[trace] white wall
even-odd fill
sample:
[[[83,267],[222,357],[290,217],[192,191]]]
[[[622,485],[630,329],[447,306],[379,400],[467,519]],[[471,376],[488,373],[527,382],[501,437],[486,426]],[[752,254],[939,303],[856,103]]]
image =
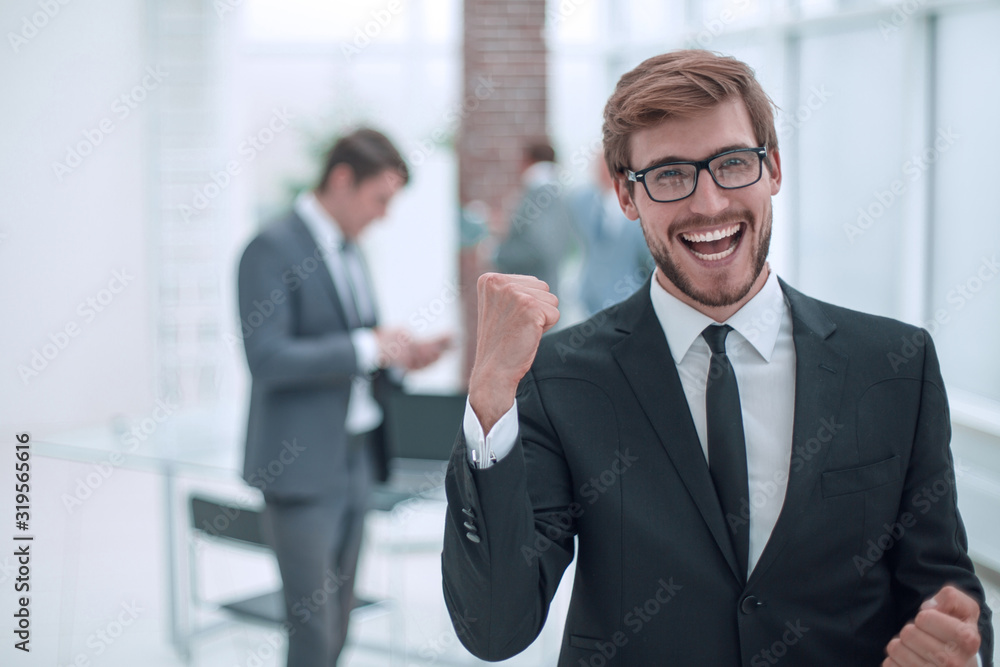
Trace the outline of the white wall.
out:
[[[5,200],[0,215],[0,289],[4,326],[0,326],[0,421],[32,432],[36,437],[57,428],[104,422],[119,412],[142,412],[150,410],[152,371],[146,225],[145,140],[149,106],[137,101],[131,110],[119,99],[122,95],[153,98],[157,80],[146,78],[148,91],[141,88],[147,67],[156,66],[146,57],[142,4],[131,0],[112,0],[100,3],[68,3],[9,0],[0,5],[0,88],[5,94],[0,110],[0,178]],[[70,148],[86,152],[96,144],[69,173],[55,174],[53,165],[65,162]],[[127,285],[113,280],[117,271],[126,277]],[[24,43],[12,38],[11,34],[29,36]],[[100,312],[85,303],[97,299]],[[40,8],[50,4],[51,18]]]

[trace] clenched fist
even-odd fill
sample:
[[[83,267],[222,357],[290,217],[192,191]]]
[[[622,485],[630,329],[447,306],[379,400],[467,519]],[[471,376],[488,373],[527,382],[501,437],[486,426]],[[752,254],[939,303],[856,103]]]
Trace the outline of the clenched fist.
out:
[[[982,641],[977,626],[980,613],[979,605],[972,597],[952,586],[945,586],[933,597],[924,602],[919,613],[886,647],[887,659],[882,663],[883,667],[975,667],[977,663],[976,655]]]
[[[475,362],[470,376],[469,393],[470,403],[486,434],[514,403],[517,386],[532,364],[542,335],[558,322],[558,299],[550,292],[546,283],[530,276],[487,273],[478,279],[478,329]]]

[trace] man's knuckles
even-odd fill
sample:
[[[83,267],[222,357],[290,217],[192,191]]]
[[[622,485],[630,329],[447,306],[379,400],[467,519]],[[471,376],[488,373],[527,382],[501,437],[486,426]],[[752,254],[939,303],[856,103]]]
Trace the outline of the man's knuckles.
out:
[[[544,310],[547,304],[535,294],[521,289],[514,288],[505,290],[502,301],[514,313],[522,314],[529,319],[544,318]]]
[[[547,284],[533,276],[529,276],[490,272],[481,274],[477,282],[477,287],[481,289],[493,289],[511,285],[548,289]]]
[[[922,630],[917,627],[914,623],[908,623],[903,627],[898,636],[901,641],[906,644],[909,645],[913,644],[923,632]]]
[[[957,633],[969,633],[978,638],[978,631],[975,627],[975,620],[959,618],[952,613],[948,613],[938,608],[920,610],[914,620],[914,624],[922,630],[936,636],[940,636],[944,633],[951,635]]]
[[[933,597],[937,604],[935,608],[942,612],[957,618],[977,620],[980,611],[978,602],[971,596],[963,591],[951,585],[946,585]]]
[[[975,653],[979,648],[982,641],[977,628],[964,622],[958,629],[956,633],[954,642],[959,650],[964,650],[968,652]]]
[[[919,612],[914,622],[904,627],[899,636],[903,643],[908,646],[915,647],[926,643],[928,639],[934,642],[944,643],[944,649],[934,652],[942,659],[936,664],[945,665],[963,665],[965,660],[963,656],[974,655],[979,648],[981,640],[978,630],[973,624],[961,622],[935,609],[929,609]],[[947,635],[947,641],[940,638]]]

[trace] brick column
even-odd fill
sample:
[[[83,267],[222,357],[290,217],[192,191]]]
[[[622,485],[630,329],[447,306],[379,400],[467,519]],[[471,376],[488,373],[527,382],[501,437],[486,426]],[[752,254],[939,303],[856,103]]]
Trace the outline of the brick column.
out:
[[[464,115],[458,139],[459,193],[461,206],[477,200],[487,204],[499,220],[506,222],[505,198],[518,187],[523,146],[528,140],[546,137],[547,77],[547,54],[544,40],[545,2],[537,0],[464,0],[463,100],[476,101],[474,112]],[[475,247],[461,250],[460,277],[466,342],[463,378],[467,378],[473,360],[476,331],[476,280],[489,267]]]

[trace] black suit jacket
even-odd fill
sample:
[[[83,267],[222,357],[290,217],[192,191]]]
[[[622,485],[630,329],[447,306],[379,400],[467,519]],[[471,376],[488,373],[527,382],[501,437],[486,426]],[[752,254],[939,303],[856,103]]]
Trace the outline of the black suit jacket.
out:
[[[239,267],[238,284],[242,337],[252,378],[243,478],[269,496],[314,496],[347,486],[347,436],[345,426],[352,379],[358,370],[348,319],[322,255],[304,222],[293,212],[265,228],[245,249]],[[388,473],[381,427],[374,435],[376,476],[383,481]],[[376,400],[384,393],[387,377],[381,373],[374,385]]]
[[[520,433],[514,450],[490,469],[474,470],[467,464],[465,439],[459,435],[447,475],[448,508],[443,559],[444,595],[461,641],[473,654],[492,661],[519,653],[537,637],[561,576],[574,556],[574,536],[578,538],[577,567],[558,665],[743,665],[860,666],[880,664],[886,644],[942,585],[951,581],[980,600],[984,664],[992,665],[990,613],[966,552],[966,536],[956,505],[948,407],[934,349],[927,332],[887,319],[858,313],[810,299],[781,283],[792,313],[797,377],[792,456],[784,505],[768,543],[745,586],[740,583],[726,525],[667,342],[651,305],[648,284],[626,301],[573,328],[544,337],[534,364],[518,389]]]

